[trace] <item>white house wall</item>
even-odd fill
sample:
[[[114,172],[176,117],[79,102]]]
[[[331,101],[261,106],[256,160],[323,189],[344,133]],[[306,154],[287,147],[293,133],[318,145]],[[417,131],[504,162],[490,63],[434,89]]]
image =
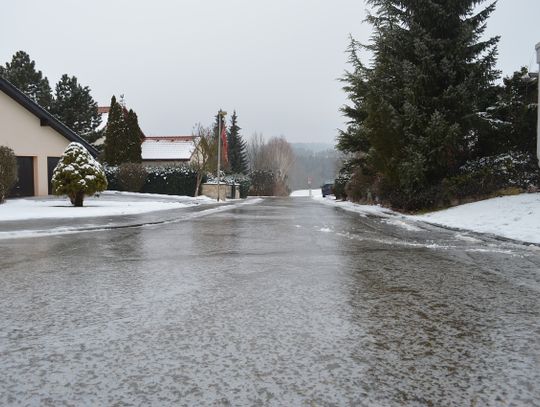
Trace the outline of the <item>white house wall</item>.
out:
[[[42,196],[48,194],[48,180],[47,157],[60,157],[65,149],[70,143],[66,138],[48,126],[41,126],[38,118],[2,91],[0,91],[0,144],[12,148],[17,156],[29,156],[33,157],[34,167],[34,187],[35,195]]]

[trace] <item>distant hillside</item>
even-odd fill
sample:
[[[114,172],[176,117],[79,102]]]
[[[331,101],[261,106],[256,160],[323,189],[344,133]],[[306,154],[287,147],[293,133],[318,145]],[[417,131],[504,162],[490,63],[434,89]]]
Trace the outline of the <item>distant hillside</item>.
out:
[[[340,167],[340,153],[335,150],[333,145],[328,143],[291,143],[295,156],[295,163],[289,174],[289,187],[293,190],[308,189],[308,179],[311,179],[311,184],[312,188],[318,188],[328,180],[334,180]]]
[[[328,150],[334,150],[335,147],[334,144],[328,143],[290,143],[291,146],[296,154],[303,154],[307,152],[312,153],[317,153]]]

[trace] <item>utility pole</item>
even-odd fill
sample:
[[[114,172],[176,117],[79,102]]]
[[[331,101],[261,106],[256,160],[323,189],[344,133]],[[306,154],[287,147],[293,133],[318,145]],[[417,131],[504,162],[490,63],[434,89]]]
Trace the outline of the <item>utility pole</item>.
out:
[[[218,113],[218,146],[217,169],[217,200],[219,203],[220,199],[220,176],[221,156],[221,145],[222,141],[221,138],[223,123],[223,119],[227,112],[223,111],[220,109]]]
[[[537,45],[536,43],[537,62],[539,65],[539,75],[537,80],[539,88],[538,95],[538,102],[537,109],[538,113],[537,134],[537,158],[540,166],[540,43],[538,43]]]

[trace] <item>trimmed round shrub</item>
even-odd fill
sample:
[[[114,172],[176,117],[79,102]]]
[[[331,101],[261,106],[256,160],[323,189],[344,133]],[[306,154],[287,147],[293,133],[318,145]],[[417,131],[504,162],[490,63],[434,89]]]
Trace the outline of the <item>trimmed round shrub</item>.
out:
[[[83,207],[84,195],[93,195],[106,189],[107,187],[107,179],[103,168],[81,144],[73,142],[66,149],[63,155],[54,170],[52,180],[52,187],[54,195],[67,195],[74,206]]]
[[[4,146],[0,146],[0,203],[3,203],[9,192],[16,182],[18,177],[17,172],[17,162],[16,157],[12,149],[8,147]]]

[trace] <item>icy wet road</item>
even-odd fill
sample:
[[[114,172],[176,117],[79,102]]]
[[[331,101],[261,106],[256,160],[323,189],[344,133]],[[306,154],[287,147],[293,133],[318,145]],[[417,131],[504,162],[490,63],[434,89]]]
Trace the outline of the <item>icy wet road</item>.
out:
[[[389,222],[349,213],[305,199],[270,200],[201,218],[163,225],[30,239],[0,241],[0,405],[228,406],[540,406],[540,250],[424,227]]]

